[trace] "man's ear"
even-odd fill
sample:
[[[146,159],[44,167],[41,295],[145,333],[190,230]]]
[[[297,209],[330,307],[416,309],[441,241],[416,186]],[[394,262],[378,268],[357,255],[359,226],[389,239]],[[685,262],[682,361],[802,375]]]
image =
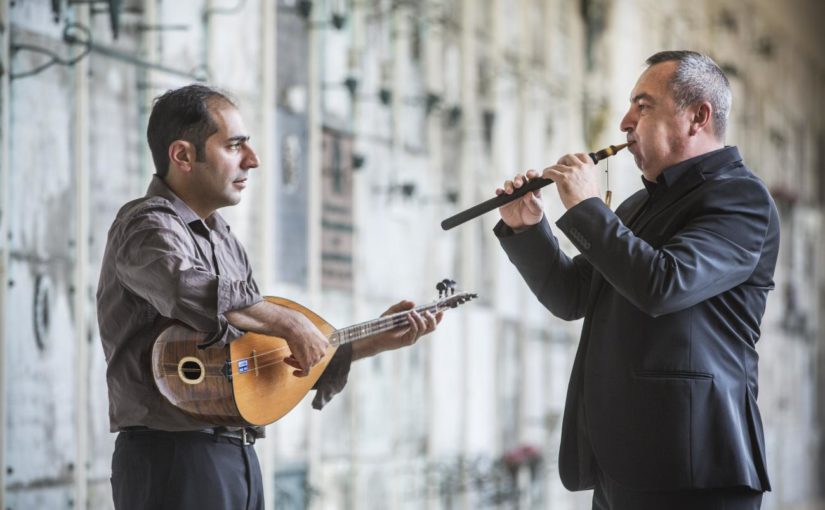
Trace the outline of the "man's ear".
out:
[[[711,123],[713,110],[711,104],[705,101],[698,104],[692,108],[692,113],[689,134],[694,135],[705,129],[713,129]]]
[[[196,160],[195,149],[194,145],[190,142],[183,140],[174,140],[169,146],[168,153],[170,165],[174,166],[186,173],[191,171]]]

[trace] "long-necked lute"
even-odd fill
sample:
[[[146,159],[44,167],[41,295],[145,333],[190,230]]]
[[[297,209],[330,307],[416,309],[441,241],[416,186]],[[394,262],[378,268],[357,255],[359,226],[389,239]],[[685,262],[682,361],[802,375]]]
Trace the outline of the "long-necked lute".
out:
[[[175,406],[196,418],[215,425],[232,426],[263,426],[280,419],[299,403],[319,379],[337,349],[344,344],[361,340],[389,330],[408,326],[407,312],[401,312],[337,330],[318,315],[302,305],[284,298],[266,297],[267,301],[301,312],[329,338],[330,346],[323,359],[311,369],[308,377],[293,376],[294,369],[283,361],[291,352],[285,339],[248,332],[224,348],[202,349],[198,348],[208,335],[176,322],[163,331],[156,340],[152,352],[152,370],[155,382],[161,394]],[[419,312],[427,311],[434,313],[457,306],[475,298],[476,294],[463,292],[442,298],[432,303],[414,308]]]

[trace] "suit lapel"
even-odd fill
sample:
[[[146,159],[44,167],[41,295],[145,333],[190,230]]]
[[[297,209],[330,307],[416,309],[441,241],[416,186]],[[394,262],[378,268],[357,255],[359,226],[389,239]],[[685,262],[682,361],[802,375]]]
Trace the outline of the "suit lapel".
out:
[[[638,204],[634,206],[632,210],[627,214],[619,215],[619,217],[623,224],[629,228],[632,228],[633,222],[637,220],[647,204],[650,199],[649,197],[644,200],[640,200]]]
[[[694,171],[684,176],[671,186],[665,189],[662,196],[653,202],[652,206],[649,210],[642,213],[640,217],[632,219],[628,226],[632,228],[633,232],[637,235],[648,225],[650,221],[675,203],[696,187],[705,181],[705,177],[701,171]]]

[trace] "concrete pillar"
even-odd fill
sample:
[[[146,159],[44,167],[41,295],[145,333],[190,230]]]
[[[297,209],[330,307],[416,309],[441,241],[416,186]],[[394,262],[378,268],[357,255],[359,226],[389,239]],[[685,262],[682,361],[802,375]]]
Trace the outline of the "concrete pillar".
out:
[[[446,30],[440,26],[433,24],[428,26],[428,32],[423,40],[425,60],[424,65],[427,91],[438,94],[444,101],[445,79],[444,74],[445,34]],[[435,385],[436,351],[430,341],[423,344],[427,351],[426,393],[429,397],[426,405],[427,419],[426,451],[424,462],[426,467],[432,466],[437,459],[434,449],[433,438],[439,425],[439,416],[437,415],[434,395],[442,389]],[[434,174],[435,180],[432,184],[433,189],[445,191],[444,137],[442,116],[434,109],[427,119],[427,144],[431,163],[439,169]],[[426,477],[426,509],[440,508],[437,489]],[[437,11],[440,5],[439,0],[427,0],[423,11],[429,15]],[[429,476],[428,471],[424,470],[425,476]]]
[[[79,508],[87,508],[87,494],[89,447],[88,434],[88,411],[89,323],[89,302],[92,291],[89,282],[89,261],[90,219],[89,215],[90,193],[89,175],[90,171],[90,107],[89,58],[84,58],[74,65],[75,97],[74,154],[75,198],[76,216],[74,286],[74,321],[75,353],[74,371],[76,403],[75,414],[76,451],[74,472],[75,492],[74,507]],[[76,6],[76,19],[81,25],[89,26],[90,20],[89,5]]]
[[[308,138],[308,222],[307,231],[308,243],[307,284],[308,308],[316,310],[321,309],[321,192],[321,164],[322,125],[320,95],[322,91],[319,62],[320,54],[321,33],[318,28],[321,22],[318,15],[319,9],[313,9],[309,19],[307,64],[308,68],[307,98]],[[321,469],[322,465],[321,451],[322,441],[320,412],[308,412],[307,422],[308,426],[307,447],[308,482],[312,488],[322,485]],[[312,498],[309,505],[310,509],[320,508],[321,498]]]
[[[353,154],[360,152],[358,144],[358,134],[363,130],[360,121],[360,102],[357,97],[364,85],[363,74],[363,60],[367,43],[366,36],[366,5],[359,2],[350,2],[351,42],[348,57],[348,76],[358,79],[358,88],[352,100],[350,113],[352,121],[351,128],[353,135]],[[360,481],[362,470],[361,462],[360,423],[359,419],[362,413],[359,396],[363,379],[359,377],[350,377],[347,391],[356,398],[350,398],[349,426],[351,431],[352,443],[349,450],[350,470],[348,482],[350,486],[348,501],[348,508],[358,508],[368,495],[362,489]],[[352,279],[353,317],[357,319],[366,316],[364,284],[366,277],[360,270],[363,266],[362,259],[366,255],[360,229],[356,228],[353,233],[353,274]],[[353,194],[352,199],[354,220],[356,225],[359,219],[357,206],[367,199],[362,190],[362,180],[367,179],[364,169],[359,171],[353,168]]]

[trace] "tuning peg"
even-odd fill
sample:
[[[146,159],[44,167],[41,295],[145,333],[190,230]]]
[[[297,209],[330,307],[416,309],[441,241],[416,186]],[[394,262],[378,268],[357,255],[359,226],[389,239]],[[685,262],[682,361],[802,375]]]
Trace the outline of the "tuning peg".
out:
[[[456,284],[455,280],[450,279],[446,277],[442,282],[444,290],[445,295],[451,295],[455,293],[455,288]]]
[[[438,297],[440,298],[446,293],[447,287],[444,281],[442,281],[437,283],[436,288],[439,292]]]

